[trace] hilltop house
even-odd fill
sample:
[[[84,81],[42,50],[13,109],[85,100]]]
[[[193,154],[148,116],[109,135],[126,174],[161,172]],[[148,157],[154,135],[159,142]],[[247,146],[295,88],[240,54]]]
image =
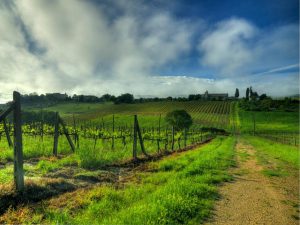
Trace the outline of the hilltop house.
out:
[[[202,99],[209,100],[227,100],[228,98],[228,93],[214,93],[212,94],[208,93],[207,89],[206,92],[202,95]]]

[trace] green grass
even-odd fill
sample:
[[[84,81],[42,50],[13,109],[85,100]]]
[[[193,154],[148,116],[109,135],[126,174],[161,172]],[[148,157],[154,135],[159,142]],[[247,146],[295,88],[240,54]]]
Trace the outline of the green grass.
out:
[[[0,170],[0,184],[3,184],[11,182],[13,179],[13,166],[11,165],[12,166],[7,166],[1,169]]]
[[[50,203],[44,202],[41,207],[36,207],[30,211],[31,218],[40,218],[33,221],[29,220],[28,222],[58,224],[167,224],[198,224],[202,222],[210,216],[213,205],[218,196],[216,185],[221,182],[227,181],[232,179],[225,170],[234,165],[234,151],[235,139],[232,137],[218,137],[209,144],[195,150],[168,157],[162,160],[148,164],[148,171],[141,171],[136,173],[132,181],[119,186],[110,185],[110,184],[99,186],[83,192],[75,192],[72,197],[62,196],[52,200]]]
[[[295,133],[299,133],[299,112],[252,112],[241,110],[239,112],[240,121],[241,125],[240,128],[242,132],[253,132],[253,114],[255,119],[256,132],[261,132],[272,133],[276,132],[289,133],[287,132]]]
[[[274,159],[281,162],[286,164],[287,163],[294,167],[299,169],[300,167],[299,154],[299,149],[296,147],[282,144],[271,141],[264,138],[253,136],[248,135],[243,138],[252,145],[254,146],[261,158],[265,155],[269,158]]]

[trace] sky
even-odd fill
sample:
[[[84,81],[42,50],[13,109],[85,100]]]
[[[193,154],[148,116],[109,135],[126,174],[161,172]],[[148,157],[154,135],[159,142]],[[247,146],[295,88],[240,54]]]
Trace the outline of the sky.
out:
[[[70,94],[88,94],[100,96],[106,93],[117,95],[124,93],[132,93],[136,97],[150,97],[184,96],[206,92],[234,94],[235,88],[239,88],[242,97],[246,88],[250,86],[260,94],[264,93],[276,97],[299,94],[299,4],[298,0],[183,0],[58,0],[0,0],[0,102],[11,100],[13,89],[23,94],[59,92]]]

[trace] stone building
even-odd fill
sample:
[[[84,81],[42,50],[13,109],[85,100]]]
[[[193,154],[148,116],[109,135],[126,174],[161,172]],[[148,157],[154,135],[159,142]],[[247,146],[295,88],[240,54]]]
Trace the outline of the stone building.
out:
[[[228,93],[208,93],[207,89],[206,92],[202,95],[202,99],[209,100],[227,100],[228,98]]]

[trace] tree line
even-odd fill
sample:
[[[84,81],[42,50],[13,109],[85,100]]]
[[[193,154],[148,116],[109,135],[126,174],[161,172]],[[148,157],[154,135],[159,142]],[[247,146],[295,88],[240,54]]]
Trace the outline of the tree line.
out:
[[[64,94],[60,93],[49,93],[43,94],[31,93],[27,94],[21,95],[21,103],[26,104],[32,104],[44,106],[49,106],[57,103],[68,102],[92,103],[97,103],[112,102],[116,104],[127,103],[131,104],[134,103],[155,102],[164,101],[189,101],[204,100],[202,94],[191,94],[186,97],[164,97],[142,98],[144,97],[138,98],[134,98],[133,94],[127,93],[116,96],[108,94],[105,94],[100,97],[92,95],[79,95],[75,94],[71,96],[65,93]]]
[[[292,99],[287,97],[283,99],[279,100],[272,99],[270,96],[268,96],[264,93],[260,95],[251,87],[246,88],[245,98],[241,98],[240,105],[242,109],[249,111],[284,111],[291,112],[298,111],[299,109],[299,100]]]

